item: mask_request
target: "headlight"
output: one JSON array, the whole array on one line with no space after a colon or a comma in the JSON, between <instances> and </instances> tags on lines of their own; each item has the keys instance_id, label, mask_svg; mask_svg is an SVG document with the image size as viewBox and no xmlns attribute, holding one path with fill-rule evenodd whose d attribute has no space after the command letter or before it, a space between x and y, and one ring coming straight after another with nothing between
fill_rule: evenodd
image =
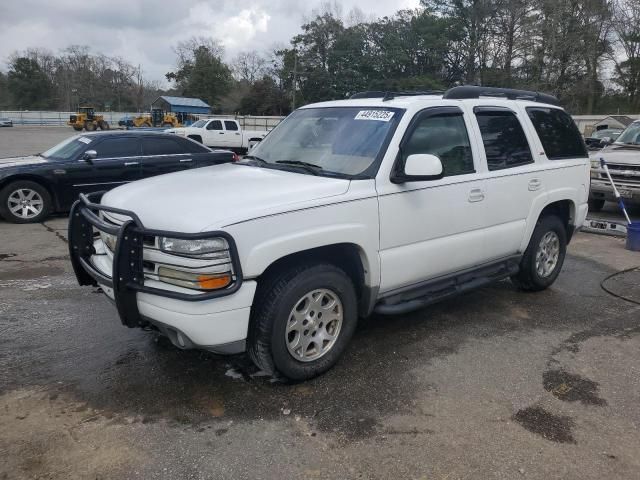
<instances>
[{"instance_id":1,"label":"headlight","mask_svg":"<svg viewBox=\"0 0 640 480\"><path fill-rule=\"evenodd\" d=\"M114 235L104 232L100 231L100 236L102 240L105 245L111 252L115 251L117 241L117 237Z\"/></svg>"},{"instance_id":2,"label":"headlight","mask_svg":"<svg viewBox=\"0 0 640 480\"><path fill-rule=\"evenodd\" d=\"M225 239L220 237L205 239L180 239L161 237L159 239L159 246L162 251L179 255L190 256L207 259L222 259L229 258L229 247L228 243Z\"/></svg>"},{"instance_id":3,"label":"headlight","mask_svg":"<svg viewBox=\"0 0 640 480\"><path fill-rule=\"evenodd\" d=\"M590 165L591 165L590 174L590 178L600 178L600 174L599 174L598 170L600 167L600 162L597 160L591 160Z\"/></svg>"}]
</instances>

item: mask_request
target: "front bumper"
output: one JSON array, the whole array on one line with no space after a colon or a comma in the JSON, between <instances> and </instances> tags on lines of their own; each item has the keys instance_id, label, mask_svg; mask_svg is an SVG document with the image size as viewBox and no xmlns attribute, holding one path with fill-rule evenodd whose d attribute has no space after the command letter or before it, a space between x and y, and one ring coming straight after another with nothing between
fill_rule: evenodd
<instances>
[{"instance_id":1,"label":"front bumper","mask_svg":"<svg viewBox=\"0 0 640 480\"><path fill-rule=\"evenodd\" d=\"M180 348L200 348L222 353L237 353L244 350L244 343L247 333L251 306L256 286L254 281L244 282L234 241L226 232L212 232L189 234L146 229L135 213L94 203L91 200L101 194L94 194L89 197L83 195L71 208L69 224L69 248L72 265L80 285L100 286L108 297L114 301L122 323L129 327L142 327L152 325L165 334ZM234 276L231 286L223 289L204 293L173 286L149 278L145 273L145 239L158 236L192 239L196 238L223 237L228 241ZM111 256L100 248L99 231L117 236L116 248ZM120 226L106 222L95 212L107 212L127 219Z\"/></svg>"},{"instance_id":2,"label":"front bumper","mask_svg":"<svg viewBox=\"0 0 640 480\"><path fill-rule=\"evenodd\" d=\"M604 200L608 201L617 202L613 189L608 180L602 180L591 178L590 194L589 195L590 199ZM623 197L624 204L640 204L640 185L626 182L616 181L616 186L618 190L627 193Z\"/></svg>"}]
</instances>

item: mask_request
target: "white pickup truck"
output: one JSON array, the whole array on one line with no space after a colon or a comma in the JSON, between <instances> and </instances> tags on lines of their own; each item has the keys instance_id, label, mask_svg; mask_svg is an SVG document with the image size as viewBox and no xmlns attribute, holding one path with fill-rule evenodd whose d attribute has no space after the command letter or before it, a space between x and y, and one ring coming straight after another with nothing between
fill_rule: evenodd
<instances>
[{"instance_id":1,"label":"white pickup truck","mask_svg":"<svg viewBox=\"0 0 640 480\"><path fill-rule=\"evenodd\" d=\"M444 93L416 95L368 92L349 99L309 105L294 111L240 162L163 175L119 187L101 196L83 197L72 208L69 227L70 258L80 285L99 285L114 302L123 325L153 329L165 335L179 348L197 348L225 354L246 352L262 370L300 381L321 374L337 362L354 333L359 317L404 313L509 276L520 290L539 291L551 286L561 271L568 242L587 215L590 176L587 149L575 123L552 96L531 92L480 87L456 87Z\"/></svg>"},{"instance_id":2,"label":"white pickup truck","mask_svg":"<svg viewBox=\"0 0 640 480\"><path fill-rule=\"evenodd\" d=\"M241 153L245 153L259 142L267 135L268 131L255 131L245 130L240 126L239 122L233 119L202 119L187 127L175 128L167 129L166 132L188 137L212 148L222 148L227 149Z\"/></svg>"}]
</instances>

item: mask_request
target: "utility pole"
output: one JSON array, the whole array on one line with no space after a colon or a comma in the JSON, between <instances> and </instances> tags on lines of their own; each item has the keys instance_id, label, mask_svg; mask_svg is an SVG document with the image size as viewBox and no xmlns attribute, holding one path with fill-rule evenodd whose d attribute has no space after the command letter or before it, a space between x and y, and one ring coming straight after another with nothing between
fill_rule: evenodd
<instances>
[{"instance_id":1,"label":"utility pole","mask_svg":"<svg viewBox=\"0 0 640 480\"><path fill-rule=\"evenodd\" d=\"M292 111L295 110L296 99L297 79L297 53L295 49L294 50L294 61L293 78L293 82L292 103Z\"/></svg>"}]
</instances>

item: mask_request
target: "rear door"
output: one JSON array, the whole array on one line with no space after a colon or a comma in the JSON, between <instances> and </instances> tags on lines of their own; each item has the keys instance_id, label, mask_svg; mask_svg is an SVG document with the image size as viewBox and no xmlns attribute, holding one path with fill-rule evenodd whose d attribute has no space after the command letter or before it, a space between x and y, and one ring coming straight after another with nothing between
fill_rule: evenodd
<instances>
[{"instance_id":1,"label":"rear door","mask_svg":"<svg viewBox=\"0 0 640 480\"><path fill-rule=\"evenodd\" d=\"M177 137L149 135L142 138L142 143L143 155L141 158L141 178L147 178L153 176L192 168L196 162L192 153L188 151Z\"/></svg>"},{"instance_id":2,"label":"rear door","mask_svg":"<svg viewBox=\"0 0 640 480\"><path fill-rule=\"evenodd\" d=\"M237 121L233 120L224 120L225 133L224 137L225 137L226 144L224 146L232 148L239 148L243 146L243 137Z\"/></svg>"},{"instance_id":3,"label":"rear door","mask_svg":"<svg viewBox=\"0 0 640 480\"><path fill-rule=\"evenodd\" d=\"M107 190L115 187L141 178L140 162L141 146L139 138L132 136L122 136L107 135L103 138L89 144L87 150L95 150L98 157L90 161L80 159L74 163L65 166L66 173L63 180L65 189L72 198L76 199L79 193L89 193Z\"/></svg>"},{"instance_id":4,"label":"rear door","mask_svg":"<svg viewBox=\"0 0 640 480\"><path fill-rule=\"evenodd\" d=\"M528 216L536 200L545 198L544 165L540 162L535 160L530 146L534 139L529 131L525 130L524 112L507 107L497 106L476 106L473 111L479 135L482 141L486 170L483 176L486 180L486 223L484 241L485 254L488 261L518 254L526 229Z\"/></svg>"}]
</instances>

